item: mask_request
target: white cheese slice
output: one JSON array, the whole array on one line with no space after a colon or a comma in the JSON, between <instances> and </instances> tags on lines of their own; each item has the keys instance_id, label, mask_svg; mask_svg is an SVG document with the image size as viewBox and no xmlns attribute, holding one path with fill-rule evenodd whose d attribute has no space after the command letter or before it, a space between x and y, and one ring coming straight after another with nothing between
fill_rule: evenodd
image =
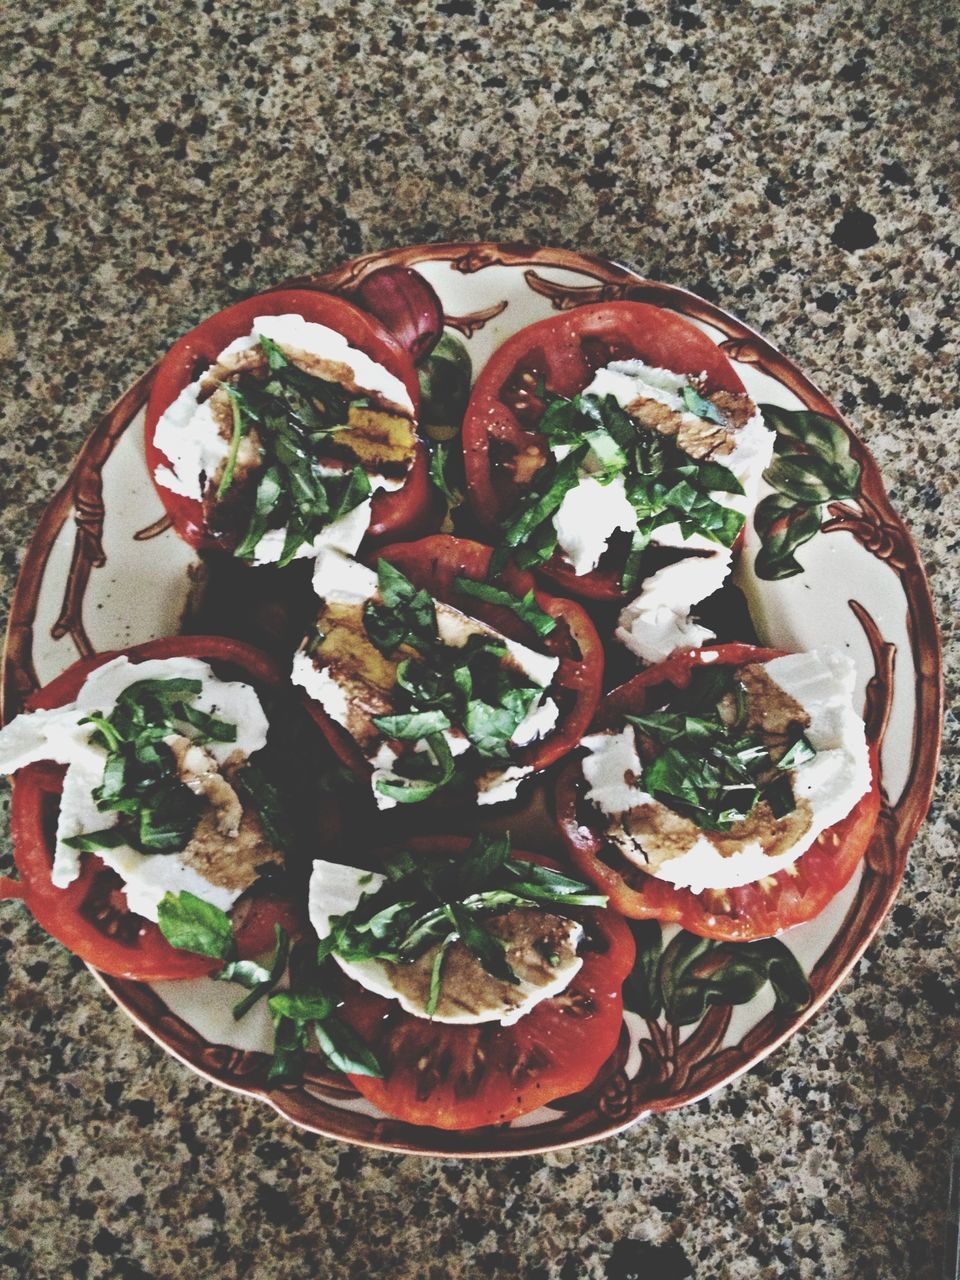
<instances>
[{"instance_id":1,"label":"white cheese slice","mask_svg":"<svg viewBox=\"0 0 960 1280\"><path fill-rule=\"evenodd\" d=\"M559 717L559 707L553 699L545 697L541 694L532 705L512 736L511 743L516 746L525 746L547 735L554 727Z\"/></svg>"},{"instance_id":2,"label":"white cheese slice","mask_svg":"<svg viewBox=\"0 0 960 1280\"><path fill-rule=\"evenodd\" d=\"M619 475L605 485L592 476L584 475L565 495L554 517L554 525L560 550L578 576L584 575L596 568L609 540L617 531L634 532L638 522L636 511L626 497L624 477Z\"/></svg>"},{"instance_id":3,"label":"white cheese slice","mask_svg":"<svg viewBox=\"0 0 960 1280\"><path fill-rule=\"evenodd\" d=\"M320 940L330 936L333 920L354 910L365 895L374 893L386 882L383 875L316 859L310 881L308 903L309 918ZM477 1024L489 1021L511 1026L542 1001L563 991L582 966L582 958L573 955L568 961L557 966L554 981L542 986L522 982L514 991L523 997L518 1005L494 1007L479 1014L464 1012L433 1016L432 1021L449 1024ZM388 966L377 960L346 960L335 954L336 962L346 974L367 989L386 998L397 1000L405 1011L419 1017L428 1017L423 1007L394 986ZM572 937L575 946L582 934L582 928L578 925Z\"/></svg>"},{"instance_id":4,"label":"white cheese slice","mask_svg":"<svg viewBox=\"0 0 960 1280\"><path fill-rule=\"evenodd\" d=\"M207 479L213 477L229 453L230 443L222 437L209 400L198 403L200 380L186 387L162 415L155 428L154 444L169 459L171 466L158 466L155 475L158 483L176 494L200 502Z\"/></svg>"},{"instance_id":5,"label":"white cheese slice","mask_svg":"<svg viewBox=\"0 0 960 1280\"><path fill-rule=\"evenodd\" d=\"M202 680L204 686L193 702L198 709L238 726L235 742L207 744L206 749L219 765L238 752L247 758L266 744L268 723L256 693L248 684L218 680L207 663L193 658L156 659L134 664L122 655L90 673L74 702L53 710L22 713L0 731L0 772L11 773L41 759L67 765L59 811L52 879L57 888L69 885L78 875L83 854L64 843L77 835L116 826L118 814L98 811L91 792L102 783L107 755L104 749L90 742L93 726L78 723L93 710L109 716L123 690L142 680L182 678ZM159 902L166 892L187 889L224 910L229 908L241 893L212 884L183 862L178 854L145 855L125 845L102 851L97 855L123 879L129 909L155 922Z\"/></svg>"},{"instance_id":6,"label":"white cheese slice","mask_svg":"<svg viewBox=\"0 0 960 1280\"><path fill-rule=\"evenodd\" d=\"M811 809L811 824L797 842L771 858L754 838L733 854L723 855L705 831L691 847L654 868L645 859L641 842L634 836L634 855L626 842L617 844L623 854L654 875L698 894L706 889L722 890L752 883L794 864L825 830L845 817L870 787L871 774L864 725L852 704L856 671L852 660L840 651L826 648L790 655L764 664L767 675L806 710L811 722L806 734L818 755L794 769L793 782L795 797L807 800ZM581 767L589 784L588 796L607 816L618 817L636 806L652 804L666 809L642 789L642 774L631 727L617 733L598 733L583 740L588 752Z\"/></svg>"},{"instance_id":7,"label":"white cheese slice","mask_svg":"<svg viewBox=\"0 0 960 1280\"><path fill-rule=\"evenodd\" d=\"M489 770L477 778L478 795L477 800L478 805L485 806L509 802L517 798L519 785L521 781L533 773L533 767L511 765L502 770Z\"/></svg>"},{"instance_id":8,"label":"white cheese slice","mask_svg":"<svg viewBox=\"0 0 960 1280\"><path fill-rule=\"evenodd\" d=\"M719 589L730 571L732 551L715 545L710 555L688 557L658 570L644 581L639 595L621 611L615 637L645 662L653 664L663 660L677 649L700 647L714 638L714 633L691 620L691 609Z\"/></svg>"}]
</instances>

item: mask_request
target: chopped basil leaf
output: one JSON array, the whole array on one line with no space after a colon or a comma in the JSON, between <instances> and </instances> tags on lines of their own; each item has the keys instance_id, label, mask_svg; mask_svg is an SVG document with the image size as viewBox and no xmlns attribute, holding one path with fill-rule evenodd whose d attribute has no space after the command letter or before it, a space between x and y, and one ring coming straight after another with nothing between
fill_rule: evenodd
<instances>
[{"instance_id":1,"label":"chopped basil leaf","mask_svg":"<svg viewBox=\"0 0 960 1280\"><path fill-rule=\"evenodd\" d=\"M235 1005L232 1012L235 1020L239 1020L276 985L285 971L290 951L290 941L286 931L277 923L275 929L275 946L271 960L266 968L254 961L235 960L229 963L216 976L220 980L237 982L248 988L248 994Z\"/></svg>"},{"instance_id":2,"label":"chopped basil leaf","mask_svg":"<svg viewBox=\"0 0 960 1280\"><path fill-rule=\"evenodd\" d=\"M364 894L354 910L334 919L330 936L320 944L321 956L337 955L346 960L377 959L396 964L411 963L435 946L426 1011L432 1017L439 1001L445 953L458 940L475 955L489 972L507 983L517 981L507 961L504 942L484 927L484 922L505 910L556 908L562 914L575 907L606 905L607 899L583 883L540 865L512 858L509 837L479 835L462 858L437 856L417 859L403 852L386 865L386 879L375 891Z\"/></svg>"},{"instance_id":3,"label":"chopped basil leaf","mask_svg":"<svg viewBox=\"0 0 960 1280\"><path fill-rule=\"evenodd\" d=\"M405 756L398 762L403 764L406 773L398 773L396 782L378 777L376 784L378 791L402 804L422 802L452 780L455 770L454 760L449 745L442 733L435 733L424 739L424 750Z\"/></svg>"},{"instance_id":4,"label":"chopped basil leaf","mask_svg":"<svg viewBox=\"0 0 960 1280\"><path fill-rule=\"evenodd\" d=\"M536 602L533 587L521 598L504 589L496 587L487 582L480 582L459 574L455 579L455 585L458 591L488 603L504 606L509 609L534 630L538 636L544 637L552 633L557 625L556 620L539 607Z\"/></svg>"},{"instance_id":5,"label":"chopped basil leaf","mask_svg":"<svg viewBox=\"0 0 960 1280\"><path fill-rule=\"evenodd\" d=\"M765 740L746 730L746 691L729 668L698 668L688 689L675 697L680 707L625 717L654 748L655 754L643 767L641 785L657 800L695 822L703 830L725 831L751 814L759 801L764 800L776 817L781 817L795 809L793 789L784 772L814 758L816 751L802 734L791 744L779 761L775 761ZM731 722L729 706L720 707L722 700L733 703L736 718Z\"/></svg>"},{"instance_id":6,"label":"chopped basil leaf","mask_svg":"<svg viewBox=\"0 0 960 1280\"><path fill-rule=\"evenodd\" d=\"M119 828L114 827L93 832L87 833L63 840L64 845L83 852L97 852L119 847L127 844L127 838Z\"/></svg>"},{"instance_id":7,"label":"chopped basil leaf","mask_svg":"<svg viewBox=\"0 0 960 1280\"><path fill-rule=\"evenodd\" d=\"M309 1047L311 1030L328 1065L334 1071L378 1077L382 1075L380 1065L374 1055L336 1014L337 1001L323 965L310 955L311 948L300 946L291 957L291 989L269 996L268 1004L275 1029L274 1057L268 1077L268 1086L299 1080L302 1076L304 1056Z\"/></svg>"},{"instance_id":8,"label":"chopped basil leaf","mask_svg":"<svg viewBox=\"0 0 960 1280\"><path fill-rule=\"evenodd\" d=\"M785 816L794 810L796 806L794 794L788 778L780 777L767 785L763 790L763 798L776 819Z\"/></svg>"},{"instance_id":9,"label":"chopped basil leaf","mask_svg":"<svg viewBox=\"0 0 960 1280\"><path fill-rule=\"evenodd\" d=\"M230 449L216 495L218 501L222 499L228 491L233 480L240 443L245 433L246 429L242 413L239 393L232 386L228 385L227 389L230 396L232 415L232 435Z\"/></svg>"},{"instance_id":10,"label":"chopped basil leaf","mask_svg":"<svg viewBox=\"0 0 960 1280\"><path fill-rule=\"evenodd\" d=\"M724 425L724 418L718 409L691 386L687 385L683 388L682 397L686 408L689 412L702 419L720 425Z\"/></svg>"},{"instance_id":11,"label":"chopped basil leaf","mask_svg":"<svg viewBox=\"0 0 960 1280\"><path fill-rule=\"evenodd\" d=\"M801 735L778 761L777 765L779 769L784 770L794 768L813 759L817 752L805 735Z\"/></svg>"},{"instance_id":12,"label":"chopped basil leaf","mask_svg":"<svg viewBox=\"0 0 960 1280\"><path fill-rule=\"evenodd\" d=\"M314 1023L314 1032L321 1051L331 1069L347 1074L381 1078L383 1073L377 1058L348 1025L338 1018L330 1017Z\"/></svg>"},{"instance_id":13,"label":"chopped basil leaf","mask_svg":"<svg viewBox=\"0 0 960 1280\"><path fill-rule=\"evenodd\" d=\"M437 641L436 613L434 601L426 590L416 588L402 572L381 557L378 563L378 587L381 601L369 601L364 608L364 626L371 641L384 655L390 655L403 644L418 649L431 648Z\"/></svg>"},{"instance_id":14,"label":"chopped basil leaf","mask_svg":"<svg viewBox=\"0 0 960 1280\"><path fill-rule=\"evenodd\" d=\"M158 927L171 946L215 959L226 961L232 959L235 954L235 941L230 915L186 890L178 894L166 893L158 905Z\"/></svg>"},{"instance_id":15,"label":"chopped basil leaf","mask_svg":"<svg viewBox=\"0 0 960 1280\"><path fill-rule=\"evenodd\" d=\"M372 721L378 730L390 738L408 741L417 741L432 734L441 733L451 727L449 719L442 711L434 710L404 714L376 717Z\"/></svg>"}]
</instances>

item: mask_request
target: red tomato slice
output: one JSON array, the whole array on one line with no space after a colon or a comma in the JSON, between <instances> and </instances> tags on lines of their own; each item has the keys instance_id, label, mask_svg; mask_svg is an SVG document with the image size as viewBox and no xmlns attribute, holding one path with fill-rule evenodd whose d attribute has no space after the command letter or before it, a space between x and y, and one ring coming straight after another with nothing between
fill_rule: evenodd
<instances>
[{"instance_id":1,"label":"red tomato slice","mask_svg":"<svg viewBox=\"0 0 960 1280\"><path fill-rule=\"evenodd\" d=\"M511 1027L489 1022L472 1026L435 1023L404 1012L397 1002L373 994L351 981L339 1012L374 1052L384 1070L384 1079L351 1075L353 1085L384 1112L408 1123L458 1130L503 1123L590 1085L616 1046L622 1025L622 984L634 964L635 946L628 925L610 910L588 909L576 912L586 932L583 965L564 992L543 1001ZM470 842L453 836L408 842L412 853L463 852ZM515 850L515 856L555 867L551 860Z\"/></svg>"},{"instance_id":2,"label":"red tomato slice","mask_svg":"<svg viewBox=\"0 0 960 1280\"><path fill-rule=\"evenodd\" d=\"M678 314L644 303L610 302L575 308L522 329L497 349L476 380L462 429L469 503L476 517L492 534L514 508L545 456L545 440L536 430L545 404L536 394L542 379L547 390L570 398L588 385L597 369L615 360L638 358L655 367L693 375L705 374L707 391L744 392L744 387L730 362L708 336ZM609 551L595 571L578 577L558 552L539 571L570 593L590 599L611 600L620 598L623 564ZM512 475L509 464L518 464L518 477Z\"/></svg>"},{"instance_id":3,"label":"red tomato slice","mask_svg":"<svg viewBox=\"0 0 960 1280\"><path fill-rule=\"evenodd\" d=\"M309 290L282 290L252 297L216 313L179 339L161 361L151 391L145 422L146 456L151 477L155 478L157 467L171 462L153 443L158 420L176 397L208 367L231 341L249 333L256 316L294 313L338 331L356 348L365 352L404 382L417 414L419 410L419 381L409 355L376 320L347 301L333 295ZM410 536L421 530L430 513L431 500L426 449L418 443L413 465L402 488L392 491L379 491L373 498L371 524L366 536L374 542L389 537ZM178 495L156 484L162 502L179 535L195 547L231 549L206 529L201 503Z\"/></svg>"},{"instance_id":4,"label":"red tomato slice","mask_svg":"<svg viewBox=\"0 0 960 1280\"><path fill-rule=\"evenodd\" d=\"M43 761L18 771L13 782L11 825L19 880L0 881L0 897L20 897L46 931L86 962L113 976L145 981L203 976L220 967L210 959L171 947L156 925L127 910L121 879L92 854L82 856L80 876L64 889L52 885L51 873L56 825L64 767ZM216 637L168 637L123 651L133 661L193 656L226 666L235 677L269 686L279 686L285 677L268 656L240 642ZM293 931L297 926L293 906L271 892L250 891L233 907L239 955L247 959L261 954L273 945L275 922ZM118 656L116 651L79 661L28 699L27 710L51 708L73 701L89 672Z\"/></svg>"},{"instance_id":5,"label":"red tomato slice","mask_svg":"<svg viewBox=\"0 0 960 1280\"><path fill-rule=\"evenodd\" d=\"M435 535L410 543L391 544L379 550L373 560L384 558L431 595L490 625L508 637L561 659L550 691L560 704L560 717L551 734L518 752L512 762L541 771L574 748L586 730L599 703L603 674L603 649L597 631L584 609L575 602L534 591L537 604L559 622L551 635L541 638L506 607L487 603L458 591L454 582L458 575L485 582L493 550L483 544L447 535ZM346 730L331 720L318 705L308 700L308 710L342 761L359 774L370 773L370 766ZM536 585L531 575L510 565L499 575L496 585L520 597Z\"/></svg>"},{"instance_id":6,"label":"red tomato slice","mask_svg":"<svg viewBox=\"0 0 960 1280\"><path fill-rule=\"evenodd\" d=\"M707 890L699 894L677 888L631 864L607 843L593 825L597 818L582 796L582 775L579 760L570 759L557 780L555 798L557 819L571 859L583 875L609 896L611 905L633 920L651 918L679 924L693 934L725 941L747 941L767 937L815 917L849 881L869 843L879 815L880 795L877 780L877 759L872 754L873 784L845 819L824 831L789 870L785 869L759 882L727 890ZM648 690L658 686L686 687L695 668L704 664L704 654L717 654L714 665L739 665L749 662L767 662L782 652L738 643L679 653L637 675L605 698L594 724L599 729L621 726L625 712L641 713L646 706Z\"/></svg>"}]
</instances>

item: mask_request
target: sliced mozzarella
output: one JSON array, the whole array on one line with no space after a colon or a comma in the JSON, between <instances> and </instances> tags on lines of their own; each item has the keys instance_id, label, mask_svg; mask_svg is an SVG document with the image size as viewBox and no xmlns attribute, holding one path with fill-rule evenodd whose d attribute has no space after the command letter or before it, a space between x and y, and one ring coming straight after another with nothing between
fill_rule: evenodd
<instances>
[{"instance_id":1,"label":"sliced mozzarella","mask_svg":"<svg viewBox=\"0 0 960 1280\"><path fill-rule=\"evenodd\" d=\"M157 424L154 436L154 444L169 460L170 466L161 465L155 472L157 482L174 493L199 502L207 480L213 477L229 453L230 444L221 434L208 399L199 404L200 380L186 387L164 413Z\"/></svg>"},{"instance_id":2,"label":"sliced mozzarella","mask_svg":"<svg viewBox=\"0 0 960 1280\"><path fill-rule=\"evenodd\" d=\"M511 765L502 770L489 770L476 779L478 791L477 804L485 806L503 803L516 799L520 782L533 773L533 767Z\"/></svg>"},{"instance_id":3,"label":"sliced mozzarella","mask_svg":"<svg viewBox=\"0 0 960 1280\"><path fill-rule=\"evenodd\" d=\"M102 783L107 753L89 740L95 727L78 723L93 711L109 716L123 690L143 680L183 678L203 681L203 687L192 703L200 710L237 726L235 742L206 744L206 749L219 765L234 756L248 757L266 745L268 723L256 693L248 684L218 680L207 663L193 658L174 658L133 663L122 655L91 672L74 702L49 711L24 712L0 731L0 772L9 773L42 759L67 765L59 810L52 878L57 888L69 885L79 874L82 854L64 843L75 836L117 826L118 814L97 810L92 791ZM97 856L122 877L130 910L156 921L158 904L165 892L186 889L226 910L241 893L212 884L183 862L178 854L146 855L126 846L102 850Z\"/></svg>"},{"instance_id":4,"label":"sliced mozzarella","mask_svg":"<svg viewBox=\"0 0 960 1280\"><path fill-rule=\"evenodd\" d=\"M754 882L794 864L822 832L845 817L870 787L871 771L863 721L852 706L856 670L851 659L837 650L822 649L772 660L764 665L767 675L805 710L811 719L806 735L818 754L792 771L795 798L809 802L811 823L796 842L776 856L769 856L758 838L750 838L734 853L722 852L708 832L701 832L689 848L654 865L644 854L642 836L634 832L616 839L623 854L655 876L697 893L707 889L722 890ZM583 740L588 753L581 766L589 786L588 797L610 818L618 818L641 805L667 810L642 789L642 770L631 727L617 733L598 733Z\"/></svg>"},{"instance_id":5,"label":"sliced mozzarella","mask_svg":"<svg viewBox=\"0 0 960 1280\"><path fill-rule=\"evenodd\" d=\"M621 611L615 636L646 663L655 663L663 660L677 649L699 647L713 639L714 633L694 622L690 615L693 606L701 602L721 587L730 569L732 554L729 550L717 548L710 555L687 557L657 571L644 581L640 594Z\"/></svg>"},{"instance_id":6,"label":"sliced mozzarella","mask_svg":"<svg viewBox=\"0 0 960 1280\"><path fill-rule=\"evenodd\" d=\"M534 703L515 731L510 742L516 746L525 746L547 735L554 728L559 716L559 708L554 700L541 695Z\"/></svg>"},{"instance_id":7,"label":"sliced mozzarella","mask_svg":"<svg viewBox=\"0 0 960 1280\"><path fill-rule=\"evenodd\" d=\"M576 485L566 493L554 517L554 524L559 548L578 576L586 574L596 568L609 540L617 531L630 532L636 530L638 519L636 511L626 496L624 477L618 476L605 485L592 476L582 476Z\"/></svg>"},{"instance_id":8,"label":"sliced mozzarella","mask_svg":"<svg viewBox=\"0 0 960 1280\"><path fill-rule=\"evenodd\" d=\"M310 882L308 903L309 917L319 939L324 940L332 932L334 920L354 910L365 895L375 893L385 882L385 876L317 859L314 863ZM503 1025L512 1025L542 1001L563 991L582 966L582 959L573 954L557 966L552 981L541 986L523 982L511 989L509 1001L478 1013L465 1011L443 1015L435 1014L432 1021L451 1024L476 1024L484 1022L499 1022ZM396 999L405 1011L419 1017L428 1017L424 1007L398 988L392 978L390 966L378 960L347 960L335 954L336 962L346 974L367 989L388 999ZM571 921L569 936L573 952L582 934L582 927Z\"/></svg>"},{"instance_id":9,"label":"sliced mozzarella","mask_svg":"<svg viewBox=\"0 0 960 1280\"><path fill-rule=\"evenodd\" d=\"M619 815L638 805L651 802L652 798L635 783L642 776L642 763L637 751L633 726L628 726L621 731L596 733L583 738L581 744L588 751L582 762L582 770L589 787L587 797L607 815Z\"/></svg>"}]
</instances>

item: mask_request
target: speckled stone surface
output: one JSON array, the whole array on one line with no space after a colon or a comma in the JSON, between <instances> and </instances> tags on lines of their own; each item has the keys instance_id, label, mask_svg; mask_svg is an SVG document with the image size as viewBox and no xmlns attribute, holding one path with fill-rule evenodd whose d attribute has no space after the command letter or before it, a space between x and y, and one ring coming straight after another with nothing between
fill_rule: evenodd
<instances>
[{"instance_id":1,"label":"speckled stone surface","mask_svg":"<svg viewBox=\"0 0 960 1280\"><path fill-rule=\"evenodd\" d=\"M956 707L958 299L957 6L940 0L783 4L429 0L291 5L63 1L7 7L1 72L7 199L0 348L6 376L0 439L0 601L6 608L25 541L96 415L187 326L244 292L381 247L435 239L520 238L597 250L723 302L796 358L859 425L921 547L944 624L950 690ZM955 709L938 801L917 842L900 902L853 977L804 1033L715 1098L575 1153L474 1164L369 1154L297 1132L265 1108L207 1085L165 1055L116 1012L88 974L12 905L0 909L1 1275L5 1277L386 1277L517 1276L524 1280L772 1280L786 1277L931 1280L937 1276L948 1148L958 1127L958 837Z\"/></svg>"}]
</instances>

